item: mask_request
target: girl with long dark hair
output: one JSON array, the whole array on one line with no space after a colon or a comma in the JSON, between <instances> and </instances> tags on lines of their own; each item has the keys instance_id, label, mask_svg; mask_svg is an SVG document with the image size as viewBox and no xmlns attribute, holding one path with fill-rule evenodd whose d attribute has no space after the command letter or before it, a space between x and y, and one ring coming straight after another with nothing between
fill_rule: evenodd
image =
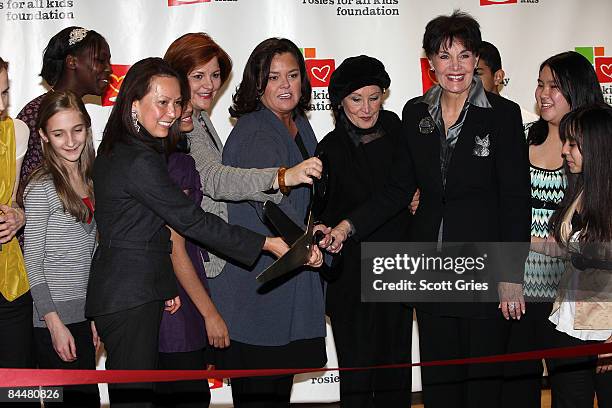
<instances>
[{"instance_id":1,"label":"girl with long dark hair","mask_svg":"<svg viewBox=\"0 0 612 408\"><path fill-rule=\"evenodd\" d=\"M604 103L582 107L567 114L561 122L560 133L563 144L563 155L569 171L567 193L551 220L554 240L569 252L567 267L550 320L555 324L557 332L553 345L559 347L581 345L596 342L612 342L612 209L612 160L612 108ZM612 407L612 354L595 357L554 359L548 363L554 407L592 408L596 394L599 407Z\"/></svg>"},{"instance_id":2,"label":"girl with long dark hair","mask_svg":"<svg viewBox=\"0 0 612 408\"><path fill-rule=\"evenodd\" d=\"M562 118L570 111L586 105L603 101L603 96L594 69L588 60L578 53L571 51L552 56L540 64L535 97L540 113L540 119L526 126L526 135L529 146L529 166L531 185L531 242L536 244L546 241L550 234L549 221L564 196L567 183L559 128ZM561 277L565 269L563 260L530 250L525 264L524 289L528 312L521 320L512 323L508 352L516 352L546 348L555 334L553 328L548 319ZM541 381L544 368L542 362L534 360L506 365L503 402L505 407L539 407L541 402Z\"/></svg>"}]
</instances>

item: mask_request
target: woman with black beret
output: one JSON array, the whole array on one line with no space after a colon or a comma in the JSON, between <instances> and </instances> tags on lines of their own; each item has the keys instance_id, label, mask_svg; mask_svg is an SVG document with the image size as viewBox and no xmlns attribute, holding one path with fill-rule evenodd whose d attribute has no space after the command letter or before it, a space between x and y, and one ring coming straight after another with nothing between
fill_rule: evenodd
<instances>
[{"instance_id":1,"label":"woman with black beret","mask_svg":"<svg viewBox=\"0 0 612 408\"><path fill-rule=\"evenodd\" d=\"M390 79L383 64L375 58L362 55L348 58L335 70L330 79L329 92L335 118L335 129L324 137L316 150L326 156L329 175L326 205L320 218L325 225L335 225L369 198L392 173L391 158L401 135L401 122L396 114L382 109L384 95L390 84ZM369 366L383 364L406 363L411 361L412 308L399 303L360 303L360 245L355 241L349 240L344 244L342 261L332 266L326 301L326 311L330 318L340 367ZM411 370L406 368L388 370L346 371L340 372L340 393L342 407L402 407L410 405L411 383ZM411 216L407 208L389 220L368 236L363 237L363 241L407 241Z\"/></svg>"}]
</instances>

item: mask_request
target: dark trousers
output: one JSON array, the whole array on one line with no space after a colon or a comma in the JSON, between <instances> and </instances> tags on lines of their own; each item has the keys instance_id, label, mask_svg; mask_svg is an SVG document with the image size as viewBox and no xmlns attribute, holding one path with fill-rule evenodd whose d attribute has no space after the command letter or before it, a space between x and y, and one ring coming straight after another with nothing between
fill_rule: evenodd
<instances>
[{"instance_id":1,"label":"dark trousers","mask_svg":"<svg viewBox=\"0 0 612 408\"><path fill-rule=\"evenodd\" d=\"M207 380L194 380L192 381L184 381L157 383L155 387L156 395L156 406L160 408L200 408L209 406L211 396ZM205 349L189 352L163 353L159 353L159 369L164 370L206 370L206 362Z\"/></svg>"},{"instance_id":2,"label":"dark trousers","mask_svg":"<svg viewBox=\"0 0 612 408\"><path fill-rule=\"evenodd\" d=\"M510 327L500 314L499 318L480 319L460 317L447 317L434 315L417 309L419 329L421 361L445 360L501 354L505 353ZM503 378L503 364L472 364L464 365L433 367L422 367L423 400L426 408L495 408L501 406L501 393Z\"/></svg>"},{"instance_id":3,"label":"dark trousers","mask_svg":"<svg viewBox=\"0 0 612 408\"><path fill-rule=\"evenodd\" d=\"M74 362L66 362L61 359L54 350L50 333L47 328L34 328L34 339L36 350L36 357L39 368L50 369L96 369L96 355L92 335L90 321L81 322L67 325L66 326L73 336L75 342L77 358ZM97 383L84 385L63 386L63 403L45 402L46 407L100 407L100 397Z\"/></svg>"},{"instance_id":4,"label":"dark trousers","mask_svg":"<svg viewBox=\"0 0 612 408\"><path fill-rule=\"evenodd\" d=\"M259 346L242 343L233 340L228 348L216 351L216 357L217 368L224 369L254 369L277 368L313 368L325 366L326 356L324 338L296 340L284 346ZM293 375L285 376L256 377L246 378L235 378L231 380L232 396L235 408L288 408L290 404L290 396L293 383Z\"/></svg>"},{"instance_id":5,"label":"dark trousers","mask_svg":"<svg viewBox=\"0 0 612 408\"><path fill-rule=\"evenodd\" d=\"M290 396L293 383L293 375L287 376L240 378L232 379L231 383L233 403L235 408L290 408Z\"/></svg>"},{"instance_id":6,"label":"dark trousers","mask_svg":"<svg viewBox=\"0 0 612 408\"><path fill-rule=\"evenodd\" d=\"M163 308L163 301L155 301L130 309L106 315L95 317L96 327L107 352L106 369L140 369L149 370L158 368L158 338ZM152 407L154 399L153 384L148 383L109 384L109 396L112 407Z\"/></svg>"},{"instance_id":7,"label":"dark trousers","mask_svg":"<svg viewBox=\"0 0 612 408\"><path fill-rule=\"evenodd\" d=\"M413 319L413 308L397 303L359 303L348 305L333 311L331 321L338 360L340 367L359 367L389 364L410 363ZM411 367L401 369L381 369L355 372L347 371L340 372L340 392L341 406L349 408L372 407L387 408L411 406Z\"/></svg>"},{"instance_id":8,"label":"dark trousers","mask_svg":"<svg viewBox=\"0 0 612 408\"><path fill-rule=\"evenodd\" d=\"M32 323L33 307L30 292L28 292L11 302L7 301L1 294L0 297L0 367L5 368L32 368L34 365L32 355L33 348L32 335L33 326Z\"/></svg>"},{"instance_id":9,"label":"dark trousers","mask_svg":"<svg viewBox=\"0 0 612 408\"><path fill-rule=\"evenodd\" d=\"M592 408L594 404L594 396L597 395L599 408L612 408L612 372L597 374L595 370L597 361L596 356L587 356L568 359L552 359L547 362L551 388L553 408ZM583 345L590 343L575 338L558 331L551 347L563 347Z\"/></svg>"},{"instance_id":10,"label":"dark trousers","mask_svg":"<svg viewBox=\"0 0 612 408\"><path fill-rule=\"evenodd\" d=\"M0 293L0 368L33 368L34 364L33 360L32 321L33 307L30 292L28 292L11 302L7 301ZM29 403L23 402L11 403L8 402L4 403L0 403L0 407L16 407L18 408L39 407L40 403Z\"/></svg>"},{"instance_id":11,"label":"dark trousers","mask_svg":"<svg viewBox=\"0 0 612 408\"><path fill-rule=\"evenodd\" d=\"M529 302L526 306L526 314L519 320L510 321L510 334L507 353L513 353L540 350L553 347L553 338L558 335L552 323L548 320L552 307L552 303L540 302ZM502 392L502 407L507 408L539 408L541 404L541 392L544 367L542 360L528 360L530 361L513 362L504 364L504 382Z\"/></svg>"}]
</instances>

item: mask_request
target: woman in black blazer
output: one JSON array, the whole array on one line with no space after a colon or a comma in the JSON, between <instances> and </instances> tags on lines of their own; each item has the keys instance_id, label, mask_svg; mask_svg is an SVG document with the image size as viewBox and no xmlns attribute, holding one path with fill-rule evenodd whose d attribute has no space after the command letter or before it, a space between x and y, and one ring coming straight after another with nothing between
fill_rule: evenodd
<instances>
[{"instance_id":1,"label":"woman in black blazer","mask_svg":"<svg viewBox=\"0 0 612 408\"><path fill-rule=\"evenodd\" d=\"M358 240L368 235L391 216L408 207L416 187L420 189L420 202L411 226L411 241L423 242L530 242L530 185L527 147L523 134L519 106L501 97L485 92L480 79L474 76L481 36L478 23L469 15L456 11L450 16L439 16L428 23L423 40L424 49L439 83L421 97L408 101L403 111L403 144L396 151L394 177L369 202L352 212L332 232L336 242L332 244L335 251L351 232ZM424 303L417 306L422 361L471 357L505 353L510 326L505 318L520 318L524 310L522 283L523 266L528 250L527 244L523 252L495 270L490 279L497 283L502 295L500 303ZM440 367L422 367L424 402L427 407L500 407L502 366L498 364Z\"/></svg>"},{"instance_id":2,"label":"woman in black blazer","mask_svg":"<svg viewBox=\"0 0 612 408\"><path fill-rule=\"evenodd\" d=\"M189 99L189 93L183 79L161 58L147 58L133 65L126 76L104 132L103 140L95 162L93 175L96 204L95 216L98 224L100 242L93 260L87 295L86 315L94 320L100 336L106 347L108 369L157 369L159 326L164 307L171 312L180 307L170 256L172 249L167 224L183 235L244 264L253 264L263 248L278 256L288 249L280 238L268 238L237 226L230 226L218 217L200 210L170 179L165 160L165 137L178 130L176 119L180 117L183 102ZM112 406L147 406L152 397L151 384L109 387Z\"/></svg>"}]
</instances>

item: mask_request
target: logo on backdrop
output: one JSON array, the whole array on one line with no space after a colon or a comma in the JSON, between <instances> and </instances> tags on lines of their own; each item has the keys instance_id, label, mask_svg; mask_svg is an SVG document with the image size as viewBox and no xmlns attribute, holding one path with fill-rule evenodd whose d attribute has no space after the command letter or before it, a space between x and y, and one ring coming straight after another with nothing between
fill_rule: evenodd
<instances>
[{"instance_id":1,"label":"logo on backdrop","mask_svg":"<svg viewBox=\"0 0 612 408\"><path fill-rule=\"evenodd\" d=\"M331 76L335 69L335 60L332 58L317 58L316 52L316 48L300 48L305 58L305 63L308 76L313 89L310 107L310 111L328 111L332 109L329 100L329 95L327 91Z\"/></svg>"},{"instance_id":2,"label":"logo on backdrop","mask_svg":"<svg viewBox=\"0 0 612 408\"><path fill-rule=\"evenodd\" d=\"M112 64L112 68L113 72L110 78L109 84L102 98L102 106L112 106L116 100L119 90L127 72L131 65L118 65Z\"/></svg>"},{"instance_id":3,"label":"logo on backdrop","mask_svg":"<svg viewBox=\"0 0 612 408\"><path fill-rule=\"evenodd\" d=\"M517 3L517 0L480 0L480 5L482 6L491 5L508 4L512 4Z\"/></svg>"},{"instance_id":4,"label":"logo on backdrop","mask_svg":"<svg viewBox=\"0 0 612 408\"><path fill-rule=\"evenodd\" d=\"M424 58L420 58L421 73L423 94L425 94L430 88L438 83L435 72L432 70L430 68L429 62L427 58L423 57Z\"/></svg>"},{"instance_id":5,"label":"logo on backdrop","mask_svg":"<svg viewBox=\"0 0 612 408\"><path fill-rule=\"evenodd\" d=\"M522 3L520 4L526 3L530 3L535 4L539 3L539 0L480 0L480 6L499 5L513 4Z\"/></svg>"},{"instance_id":6,"label":"logo on backdrop","mask_svg":"<svg viewBox=\"0 0 612 408\"><path fill-rule=\"evenodd\" d=\"M328 87L331 75L335 69L335 59L316 59L316 48L302 48L301 50L304 56L307 71L312 87Z\"/></svg>"},{"instance_id":7,"label":"logo on backdrop","mask_svg":"<svg viewBox=\"0 0 612 408\"><path fill-rule=\"evenodd\" d=\"M222 380L218 379L209 378L208 381L209 387L211 390L223 387L224 384Z\"/></svg>"},{"instance_id":8,"label":"logo on backdrop","mask_svg":"<svg viewBox=\"0 0 612 408\"><path fill-rule=\"evenodd\" d=\"M594 68L606 102L607 103L612 105L612 56L606 56L605 49L603 46L590 46L586 47L575 47L575 51L587 58Z\"/></svg>"},{"instance_id":9,"label":"logo on backdrop","mask_svg":"<svg viewBox=\"0 0 612 408\"><path fill-rule=\"evenodd\" d=\"M192 4L201 3L207 3L212 1L210 0L168 0L168 6L176 6Z\"/></svg>"}]
</instances>

